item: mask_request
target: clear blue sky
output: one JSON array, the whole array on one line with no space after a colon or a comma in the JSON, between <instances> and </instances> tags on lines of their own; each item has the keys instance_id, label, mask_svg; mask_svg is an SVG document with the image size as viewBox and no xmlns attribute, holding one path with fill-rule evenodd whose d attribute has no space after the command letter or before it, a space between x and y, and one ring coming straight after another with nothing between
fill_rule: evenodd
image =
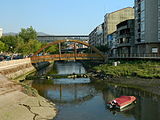
<instances>
[{"instance_id":1,"label":"clear blue sky","mask_svg":"<svg viewBox=\"0 0 160 120\"><path fill-rule=\"evenodd\" d=\"M88 34L97 26L103 22L105 14L111 12L127 7L133 7L134 0L1 0L0 3L0 10L1 14L0 21L0 27L2 27L3 28L5 33L8 32L19 32L21 28L26 28L30 26L32 26L39 32L44 32L50 34L54 34L58 35L65 34Z\"/></svg>"}]
</instances>

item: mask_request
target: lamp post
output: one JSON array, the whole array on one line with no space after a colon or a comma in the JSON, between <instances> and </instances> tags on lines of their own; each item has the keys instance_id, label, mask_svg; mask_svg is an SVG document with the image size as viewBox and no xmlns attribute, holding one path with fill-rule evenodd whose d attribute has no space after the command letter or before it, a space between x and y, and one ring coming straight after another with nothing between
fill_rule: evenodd
<instances>
[{"instance_id":1,"label":"lamp post","mask_svg":"<svg viewBox=\"0 0 160 120\"><path fill-rule=\"evenodd\" d=\"M11 61L13 58L13 50L12 52L13 47L11 45L10 47L10 51L12 55L11 56Z\"/></svg>"}]
</instances>

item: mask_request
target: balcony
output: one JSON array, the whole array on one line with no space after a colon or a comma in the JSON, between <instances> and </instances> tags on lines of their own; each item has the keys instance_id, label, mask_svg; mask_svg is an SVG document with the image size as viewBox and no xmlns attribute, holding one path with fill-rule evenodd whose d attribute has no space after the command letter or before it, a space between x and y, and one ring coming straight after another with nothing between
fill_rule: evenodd
<instances>
[{"instance_id":1,"label":"balcony","mask_svg":"<svg viewBox=\"0 0 160 120\"><path fill-rule=\"evenodd\" d=\"M120 35L120 33L117 37L117 39L124 38L130 38L131 36L131 34L124 34Z\"/></svg>"},{"instance_id":2,"label":"balcony","mask_svg":"<svg viewBox=\"0 0 160 120\"><path fill-rule=\"evenodd\" d=\"M119 43L121 44L117 44L116 47L128 47L133 45L130 43Z\"/></svg>"}]
</instances>

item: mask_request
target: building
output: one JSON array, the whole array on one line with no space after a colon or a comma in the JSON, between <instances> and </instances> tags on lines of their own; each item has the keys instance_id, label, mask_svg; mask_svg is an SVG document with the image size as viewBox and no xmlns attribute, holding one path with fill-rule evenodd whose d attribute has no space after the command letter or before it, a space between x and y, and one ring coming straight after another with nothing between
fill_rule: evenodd
<instances>
[{"instance_id":1,"label":"building","mask_svg":"<svg viewBox=\"0 0 160 120\"><path fill-rule=\"evenodd\" d=\"M104 39L103 38L103 28L104 24L102 22L102 24L96 27L89 35L89 44L95 46L99 46L104 45L102 44Z\"/></svg>"},{"instance_id":2,"label":"building","mask_svg":"<svg viewBox=\"0 0 160 120\"><path fill-rule=\"evenodd\" d=\"M135 0L135 43L137 47L136 48L138 54L141 55L149 56L155 54L160 54L160 0Z\"/></svg>"},{"instance_id":3,"label":"building","mask_svg":"<svg viewBox=\"0 0 160 120\"><path fill-rule=\"evenodd\" d=\"M110 33L111 34L116 31L116 25L119 24L119 23L129 19L134 19L134 9L131 7L126 7L128 8L121 9L117 11L111 13L107 13L104 18L104 43L102 44L107 44L108 42L107 37Z\"/></svg>"},{"instance_id":4,"label":"building","mask_svg":"<svg viewBox=\"0 0 160 120\"><path fill-rule=\"evenodd\" d=\"M122 22L117 25L117 33L116 31L117 35L116 39L117 41L116 48L118 56L123 56L125 55L126 57L135 54L135 34L134 36L135 26L134 28L135 24L135 20L133 19L129 19L131 20L127 20Z\"/></svg>"},{"instance_id":5,"label":"building","mask_svg":"<svg viewBox=\"0 0 160 120\"><path fill-rule=\"evenodd\" d=\"M109 53L107 53L111 56L112 56L116 55L117 41L117 35L116 31L110 34L109 33L107 37L108 43L109 52L108 50Z\"/></svg>"},{"instance_id":6,"label":"building","mask_svg":"<svg viewBox=\"0 0 160 120\"><path fill-rule=\"evenodd\" d=\"M96 35L97 26L89 35L89 44L93 46L97 45L96 44L96 38L97 40Z\"/></svg>"},{"instance_id":7,"label":"building","mask_svg":"<svg viewBox=\"0 0 160 120\"><path fill-rule=\"evenodd\" d=\"M2 27L1 29L0 27L0 37L2 37L3 31Z\"/></svg>"}]
</instances>

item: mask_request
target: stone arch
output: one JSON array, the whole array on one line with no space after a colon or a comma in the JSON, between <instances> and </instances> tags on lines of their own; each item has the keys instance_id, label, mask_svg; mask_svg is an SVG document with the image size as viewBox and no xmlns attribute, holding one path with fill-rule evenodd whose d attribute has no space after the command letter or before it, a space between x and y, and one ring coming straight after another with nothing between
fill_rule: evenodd
<instances>
[{"instance_id":1,"label":"stone arch","mask_svg":"<svg viewBox=\"0 0 160 120\"><path fill-rule=\"evenodd\" d=\"M105 60L105 57L102 52L95 47L85 42L78 40L72 40L66 39L68 40L60 40L54 41L48 44L42 48L37 51L33 56L33 57L36 56L42 51L46 48L47 48L55 44L66 42L73 42L85 45L86 46L91 47L93 51L94 51Z\"/></svg>"}]
</instances>

